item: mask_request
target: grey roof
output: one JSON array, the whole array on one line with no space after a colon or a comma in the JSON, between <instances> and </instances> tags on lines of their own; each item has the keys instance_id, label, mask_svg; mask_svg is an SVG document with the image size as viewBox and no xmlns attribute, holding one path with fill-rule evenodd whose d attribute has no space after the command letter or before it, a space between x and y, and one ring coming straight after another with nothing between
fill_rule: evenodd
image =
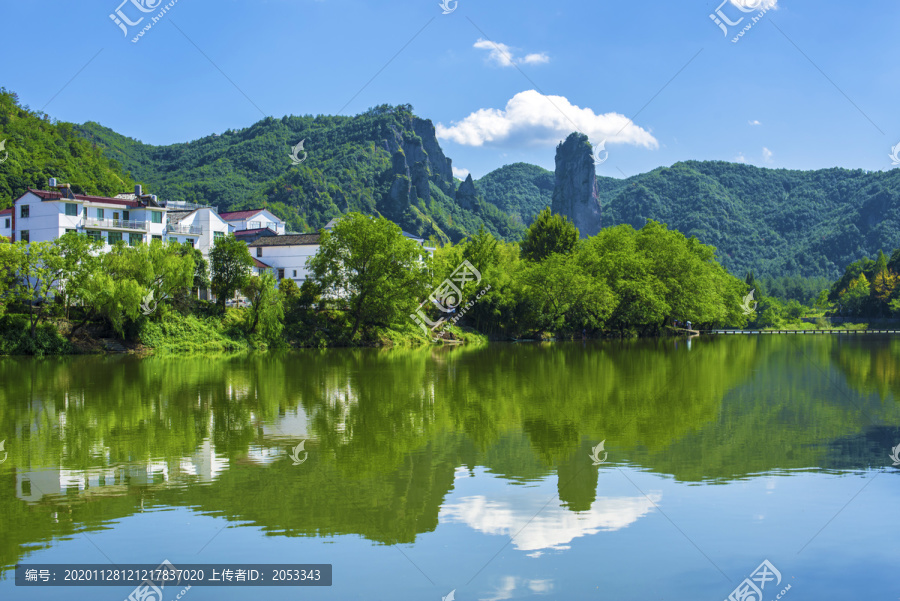
<instances>
[{"instance_id":1,"label":"grey roof","mask_svg":"<svg viewBox=\"0 0 900 601\"><path fill-rule=\"evenodd\" d=\"M334 228L334 227L338 222L340 218L333 218L325 225L323 229L330 230Z\"/></svg>"},{"instance_id":2,"label":"grey roof","mask_svg":"<svg viewBox=\"0 0 900 601\"><path fill-rule=\"evenodd\" d=\"M190 215L196 212L196 208L195 210L171 210L167 212L167 217L170 223L177 224Z\"/></svg>"},{"instance_id":3,"label":"grey roof","mask_svg":"<svg viewBox=\"0 0 900 601\"><path fill-rule=\"evenodd\" d=\"M247 246L254 247L279 246L308 245L312 245L319 244L321 235L317 234L295 234L272 236L262 237L251 243Z\"/></svg>"}]
</instances>

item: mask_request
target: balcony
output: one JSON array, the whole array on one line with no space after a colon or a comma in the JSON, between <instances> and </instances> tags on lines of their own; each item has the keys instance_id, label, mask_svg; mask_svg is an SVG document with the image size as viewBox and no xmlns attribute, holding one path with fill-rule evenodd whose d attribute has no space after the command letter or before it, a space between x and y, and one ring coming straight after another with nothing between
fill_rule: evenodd
<instances>
[{"instance_id":1,"label":"balcony","mask_svg":"<svg viewBox=\"0 0 900 601\"><path fill-rule=\"evenodd\" d=\"M171 224L167 226L166 231L167 234L175 234L198 235L202 234L202 226L184 225L171 225Z\"/></svg>"},{"instance_id":2,"label":"balcony","mask_svg":"<svg viewBox=\"0 0 900 601\"><path fill-rule=\"evenodd\" d=\"M87 228L121 229L128 230L147 231L148 225L147 221L112 219L85 218L84 225Z\"/></svg>"}]
</instances>

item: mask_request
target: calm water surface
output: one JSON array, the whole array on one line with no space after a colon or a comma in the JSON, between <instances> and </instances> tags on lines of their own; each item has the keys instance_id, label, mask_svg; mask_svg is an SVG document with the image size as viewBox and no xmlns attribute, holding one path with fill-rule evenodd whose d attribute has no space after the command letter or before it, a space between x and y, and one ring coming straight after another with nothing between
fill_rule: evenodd
<instances>
[{"instance_id":1,"label":"calm water surface","mask_svg":"<svg viewBox=\"0 0 900 601\"><path fill-rule=\"evenodd\" d=\"M7 457L0 465L0 599L123 600L134 587L28 588L14 587L14 565L38 563L331 563L334 585L326 589L193 587L182 599L440 600L452 591L457 601L519 599L724 600L767 559L781 578L764 582L763 601L781 599L897 600L900 596L900 469L889 456L900 440L900 337L747 336L673 341L495 345L479 349L335 350L256 356L193 358L86 357L0 360L0 435ZM172 601L179 590L167 586L163 601Z\"/></svg>"}]
</instances>

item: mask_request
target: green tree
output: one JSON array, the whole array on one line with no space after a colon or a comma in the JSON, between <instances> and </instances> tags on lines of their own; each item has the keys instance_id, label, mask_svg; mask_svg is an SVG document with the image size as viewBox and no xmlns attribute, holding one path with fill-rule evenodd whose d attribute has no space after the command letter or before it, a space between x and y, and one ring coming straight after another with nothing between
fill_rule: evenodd
<instances>
[{"instance_id":1,"label":"green tree","mask_svg":"<svg viewBox=\"0 0 900 601\"><path fill-rule=\"evenodd\" d=\"M357 213L349 213L340 219L332 231L323 231L318 253L307 261L307 265L324 291L333 298L346 299L349 317L352 323L351 340L361 328L366 329L372 326L392 326L411 313L427 292L428 274L424 258L425 252L418 244L404 236L397 225L383 218L373 218Z\"/></svg>"},{"instance_id":2,"label":"green tree","mask_svg":"<svg viewBox=\"0 0 900 601\"><path fill-rule=\"evenodd\" d=\"M253 260L246 244L236 238L232 233L215 241L213 248L210 250L211 286L213 292L217 297L216 301L220 311L224 313L226 300L232 297L236 291L243 287L253 264Z\"/></svg>"},{"instance_id":3,"label":"green tree","mask_svg":"<svg viewBox=\"0 0 900 601\"><path fill-rule=\"evenodd\" d=\"M17 242L14 246L18 249L19 255L14 261L18 263L19 283L11 289L16 299L26 305L31 336L35 335L37 325L49 315L52 305L52 299L65 276L66 263L59 245L52 242L37 242L31 243Z\"/></svg>"},{"instance_id":4,"label":"green tree","mask_svg":"<svg viewBox=\"0 0 900 601\"><path fill-rule=\"evenodd\" d=\"M552 213L549 207L541 211L526 232L521 245L522 258L532 261L540 261L554 253L569 254L574 250L578 243L579 233L575 225L564 216Z\"/></svg>"},{"instance_id":5,"label":"green tree","mask_svg":"<svg viewBox=\"0 0 900 601\"><path fill-rule=\"evenodd\" d=\"M265 272L256 277L251 276L246 279L241 291L250 303L250 307L247 313L247 327L250 334L258 333L267 340L274 341L279 337L284 327L284 313L282 297L277 288L274 276L270 272ZM293 280L281 280L294 284Z\"/></svg>"}]
</instances>

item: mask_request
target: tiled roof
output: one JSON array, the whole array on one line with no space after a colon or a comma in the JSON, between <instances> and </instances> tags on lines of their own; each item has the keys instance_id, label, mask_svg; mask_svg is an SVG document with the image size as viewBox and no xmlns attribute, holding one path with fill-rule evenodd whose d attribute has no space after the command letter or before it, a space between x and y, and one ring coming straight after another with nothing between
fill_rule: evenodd
<instances>
[{"instance_id":1,"label":"tiled roof","mask_svg":"<svg viewBox=\"0 0 900 601\"><path fill-rule=\"evenodd\" d=\"M255 267L259 268L268 269L272 267L265 263L264 263L253 257L254 265Z\"/></svg>"},{"instance_id":2,"label":"tiled roof","mask_svg":"<svg viewBox=\"0 0 900 601\"><path fill-rule=\"evenodd\" d=\"M13 210L13 208L11 207L6 209L0 210L0 215L3 215L12 214Z\"/></svg>"},{"instance_id":3,"label":"tiled roof","mask_svg":"<svg viewBox=\"0 0 900 601\"><path fill-rule=\"evenodd\" d=\"M96 196L74 194L74 199L84 201L96 203L112 204L121 206L136 207L142 206L140 202L135 201ZM39 190L28 188L28 192L32 193L44 200L68 200L59 192L54 192Z\"/></svg>"},{"instance_id":4,"label":"tiled roof","mask_svg":"<svg viewBox=\"0 0 900 601\"><path fill-rule=\"evenodd\" d=\"M174 225L179 223L192 214L197 210L191 210L187 211L167 211L167 218L170 223Z\"/></svg>"},{"instance_id":5,"label":"tiled roof","mask_svg":"<svg viewBox=\"0 0 900 601\"><path fill-rule=\"evenodd\" d=\"M291 234L275 236L262 237L247 246L254 247L282 246L305 245L310 245L319 244L320 240L320 234Z\"/></svg>"},{"instance_id":6,"label":"tiled roof","mask_svg":"<svg viewBox=\"0 0 900 601\"><path fill-rule=\"evenodd\" d=\"M256 209L254 210L249 210L230 212L220 212L218 215L227 221L238 220L243 220L249 217L251 217L261 212L266 209Z\"/></svg>"},{"instance_id":7,"label":"tiled roof","mask_svg":"<svg viewBox=\"0 0 900 601\"><path fill-rule=\"evenodd\" d=\"M257 229L240 230L233 232L236 237L248 236L267 231L271 233L272 236L277 234L270 228L255 228Z\"/></svg>"}]
</instances>

